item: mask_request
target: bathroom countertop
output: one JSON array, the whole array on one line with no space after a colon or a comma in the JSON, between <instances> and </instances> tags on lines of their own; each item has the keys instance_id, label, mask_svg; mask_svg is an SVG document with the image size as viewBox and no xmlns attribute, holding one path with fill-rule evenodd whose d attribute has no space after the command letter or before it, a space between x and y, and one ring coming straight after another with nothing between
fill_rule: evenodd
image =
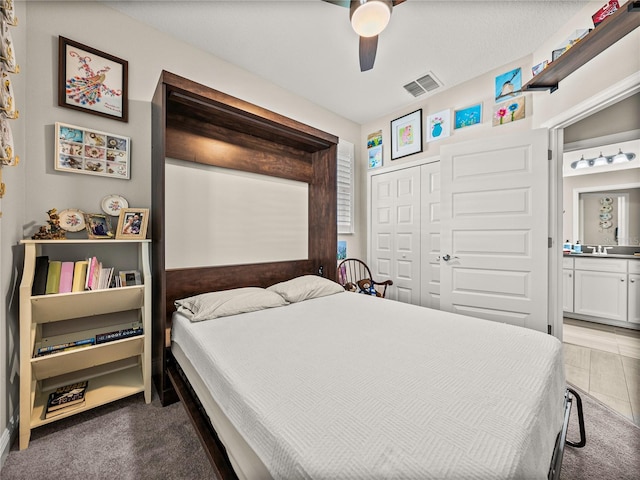
<instances>
[{"instance_id":1,"label":"bathroom countertop","mask_svg":"<svg viewBox=\"0 0 640 480\"><path fill-rule=\"evenodd\" d=\"M564 253L563 256L568 257L579 257L602 258L615 258L636 260L640 260L640 256L625 254L602 254L582 253L578 254L570 253Z\"/></svg>"}]
</instances>

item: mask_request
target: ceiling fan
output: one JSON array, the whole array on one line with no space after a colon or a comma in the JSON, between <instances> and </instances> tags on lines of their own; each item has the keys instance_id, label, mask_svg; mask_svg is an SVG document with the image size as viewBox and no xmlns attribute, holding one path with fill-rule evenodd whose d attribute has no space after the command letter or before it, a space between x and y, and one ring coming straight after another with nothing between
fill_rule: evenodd
<instances>
[{"instance_id":1,"label":"ceiling fan","mask_svg":"<svg viewBox=\"0 0 640 480\"><path fill-rule=\"evenodd\" d=\"M345 7L349 7L350 11L350 20L353 28L360 37L359 46L359 52L360 68L362 72L372 69L375 61L379 33L381 33L387 25L389 21L393 7L405 2L407 0L351 0L341 1L323 0L323 1Z\"/></svg>"}]
</instances>

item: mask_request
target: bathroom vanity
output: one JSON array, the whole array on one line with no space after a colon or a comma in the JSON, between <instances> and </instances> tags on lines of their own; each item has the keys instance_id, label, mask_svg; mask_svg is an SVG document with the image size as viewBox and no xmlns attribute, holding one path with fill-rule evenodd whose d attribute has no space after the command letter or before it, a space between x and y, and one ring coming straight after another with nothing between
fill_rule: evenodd
<instances>
[{"instance_id":1,"label":"bathroom vanity","mask_svg":"<svg viewBox=\"0 0 640 480\"><path fill-rule=\"evenodd\" d=\"M623 327L640 329L640 256L620 254L597 255L584 253L582 254L565 254L563 258L563 308L565 317L574 318Z\"/></svg>"}]
</instances>

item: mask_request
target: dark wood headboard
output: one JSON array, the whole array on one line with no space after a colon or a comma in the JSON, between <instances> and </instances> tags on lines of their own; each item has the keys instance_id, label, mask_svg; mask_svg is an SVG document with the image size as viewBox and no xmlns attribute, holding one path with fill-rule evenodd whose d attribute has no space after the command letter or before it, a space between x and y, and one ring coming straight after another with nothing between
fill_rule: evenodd
<instances>
[{"instance_id":1,"label":"dark wood headboard","mask_svg":"<svg viewBox=\"0 0 640 480\"><path fill-rule=\"evenodd\" d=\"M153 378L163 406L177 399L165 372L169 356L168 339L174 300L205 292L248 286L266 286L305 274L317 273L322 266L325 277L335 280L335 267L337 247L336 182L337 137L265 109L163 70L152 101L152 219L153 331ZM165 160L169 158L300 181L308 184L308 259L298 261L165 270Z\"/></svg>"}]
</instances>

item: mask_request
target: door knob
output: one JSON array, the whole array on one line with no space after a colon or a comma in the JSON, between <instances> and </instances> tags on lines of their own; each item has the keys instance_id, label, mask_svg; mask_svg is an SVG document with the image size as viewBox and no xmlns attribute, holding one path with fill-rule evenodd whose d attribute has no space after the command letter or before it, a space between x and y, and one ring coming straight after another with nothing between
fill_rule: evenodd
<instances>
[{"instance_id":1,"label":"door knob","mask_svg":"<svg viewBox=\"0 0 640 480\"><path fill-rule=\"evenodd\" d=\"M452 257L448 254L446 254L441 258L446 262L453 259L454 260L456 260L460 258L456 256Z\"/></svg>"}]
</instances>

